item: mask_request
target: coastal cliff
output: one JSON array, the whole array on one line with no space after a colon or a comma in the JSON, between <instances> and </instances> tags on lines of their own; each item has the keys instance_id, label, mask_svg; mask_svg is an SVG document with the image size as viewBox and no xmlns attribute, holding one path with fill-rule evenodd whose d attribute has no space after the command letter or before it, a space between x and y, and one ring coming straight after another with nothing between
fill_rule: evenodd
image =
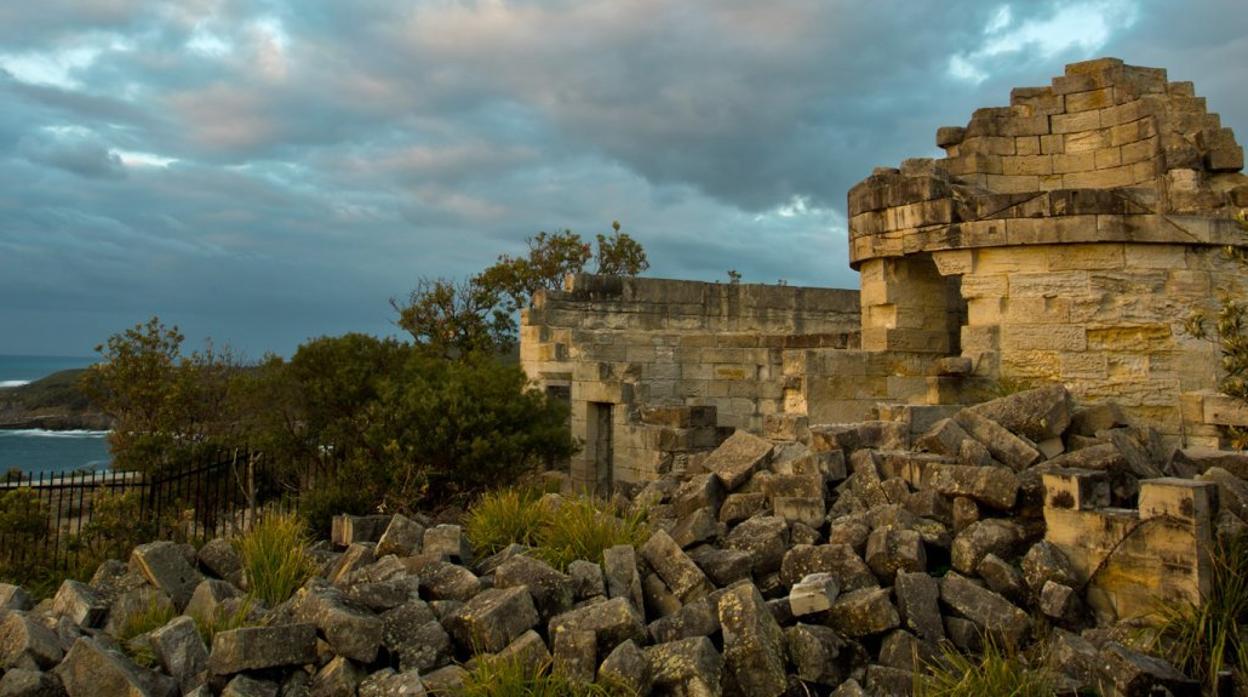
<instances>
[{"instance_id":1,"label":"coastal cliff","mask_svg":"<svg viewBox=\"0 0 1248 697\"><path fill-rule=\"evenodd\" d=\"M67 370L52 374L40 380L19 387L0 389L0 429L95 430L108 430L111 426L111 419L101 411L93 406L76 384L83 370Z\"/></svg>"}]
</instances>

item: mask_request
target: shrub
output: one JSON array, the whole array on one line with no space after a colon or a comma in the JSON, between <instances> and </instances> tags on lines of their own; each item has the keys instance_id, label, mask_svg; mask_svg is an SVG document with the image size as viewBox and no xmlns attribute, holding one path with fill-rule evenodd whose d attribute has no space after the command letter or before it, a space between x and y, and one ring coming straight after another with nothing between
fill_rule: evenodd
<instances>
[{"instance_id":1,"label":"shrub","mask_svg":"<svg viewBox=\"0 0 1248 697\"><path fill-rule=\"evenodd\" d=\"M555 509L548 512L538 534L537 555L557 568L564 569L573 561L580 559L601 563L603 551L611 547L623 544L637 546L644 544L649 535L643 513L631 514L617 511L603 502L587 498L578 498L565 501Z\"/></svg>"},{"instance_id":2,"label":"shrub","mask_svg":"<svg viewBox=\"0 0 1248 697\"><path fill-rule=\"evenodd\" d=\"M605 502L591 498L567 498L556 504L547 505L540 502L540 493L535 489L509 488L490 493L482 497L469 511L466 532L475 549L486 554L496 552L513 543L532 547L535 555L559 569L578 559L600 562L605 549L622 544L640 546L649 537L643 514L631 514L618 511Z\"/></svg>"},{"instance_id":3,"label":"shrub","mask_svg":"<svg viewBox=\"0 0 1248 697\"><path fill-rule=\"evenodd\" d=\"M919 697L1051 697L1055 694L1053 676L1046 668L1031 666L1018 654L1012 651L1002 651L991 641L985 641L984 654L977 660L948 647L936 663L928 666L926 675L915 674L915 694Z\"/></svg>"},{"instance_id":4,"label":"shrub","mask_svg":"<svg viewBox=\"0 0 1248 697\"><path fill-rule=\"evenodd\" d=\"M543 511L537 503L541 493L531 488L517 487L498 490L484 494L470 509L466 521L466 532L477 553L484 555L494 554L512 543L518 543L529 547L537 545L539 531L544 519Z\"/></svg>"},{"instance_id":5,"label":"shrub","mask_svg":"<svg viewBox=\"0 0 1248 697\"><path fill-rule=\"evenodd\" d=\"M617 685L588 684L577 682L552 672L549 663L542 665L534 672L518 661L495 659L491 660L478 660L474 668L465 679L462 690L456 693L461 697L636 697L632 691Z\"/></svg>"},{"instance_id":6,"label":"shrub","mask_svg":"<svg viewBox=\"0 0 1248 697\"><path fill-rule=\"evenodd\" d=\"M1206 685L1210 694L1215 693L1218 673L1228 668L1235 670L1239 682L1248 680L1248 534L1242 533L1234 537L1219 541L1213 550L1211 592L1199 605L1177 606L1162 606L1158 613L1161 620L1152 649L1156 653Z\"/></svg>"},{"instance_id":7,"label":"shrub","mask_svg":"<svg viewBox=\"0 0 1248 697\"><path fill-rule=\"evenodd\" d=\"M241 556L250 594L270 607L276 606L289 598L315 571L315 563L308 550L308 536L302 521L294 515L277 514L266 517L254 525L250 531L235 542Z\"/></svg>"},{"instance_id":8,"label":"shrub","mask_svg":"<svg viewBox=\"0 0 1248 697\"><path fill-rule=\"evenodd\" d=\"M178 615L171 604L160 604L154 596L145 608L127 617L118 629L117 639L131 658L140 665L150 667L156 664L156 658L149 644L141 641L137 642L131 641L137 637L167 624Z\"/></svg>"},{"instance_id":9,"label":"shrub","mask_svg":"<svg viewBox=\"0 0 1248 697\"><path fill-rule=\"evenodd\" d=\"M136 489L118 492L101 487L91 495L91 518L74 543L79 551L94 559L125 558L134 546L156 539L156 527L142 515L142 492Z\"/></svg>"}]
</instances>

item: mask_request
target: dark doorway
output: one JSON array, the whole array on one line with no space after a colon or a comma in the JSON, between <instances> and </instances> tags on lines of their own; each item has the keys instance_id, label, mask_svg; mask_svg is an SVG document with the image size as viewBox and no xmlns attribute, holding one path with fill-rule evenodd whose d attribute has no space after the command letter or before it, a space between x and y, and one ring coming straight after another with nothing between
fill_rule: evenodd
<instances>
[{"instance_id":1,"label":"dark doorway","mask_svg":"<svg viewBox=\"0 0 1248 697\"><path fill-rule=\"evenodd\" d=\"M587 416L589 456L591 460L595 477L595 489L598 494L608 497L611 493L614 480L613 461L613 426L612 415L613 407L612 403L589 402Z\"/></svg>"}]
</instances>

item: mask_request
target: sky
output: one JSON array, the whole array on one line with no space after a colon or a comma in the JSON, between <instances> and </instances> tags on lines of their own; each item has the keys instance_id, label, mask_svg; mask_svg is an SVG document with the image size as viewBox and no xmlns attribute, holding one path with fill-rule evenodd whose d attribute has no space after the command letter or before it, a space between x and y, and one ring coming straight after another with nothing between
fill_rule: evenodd
<instances>
[{"instance_id":1,"label":"sky","mask_svg":"<svg viewBox=\"0 0 1248 697\"><path fill-rule=\"evenodd\" d=\"M1136 65L1168 68L1171 80L1192 80L1227 126L1248 130L1248 1L1117 0L1012 2L883 0L538 0L478 2L371 0L44 0L0 3L0 354L87 355L105 338L153 315L181 327L193 345L209 336L254 358L270 351L287 354L308 338L346 332L395 333L389 298L404 297L420 277L463 277L524 248L527 236L569 228L590 238L616 220L648 250L652 276L724 281L733 268L747 281L856 288L857 276L846 264L846 190L877 167L917 156L940 156L933 139L939 125L965 125L975 107L1007 104L1010 87L1047 84L1069 62L1112 54Z\"/></svg>"}]
</instances>

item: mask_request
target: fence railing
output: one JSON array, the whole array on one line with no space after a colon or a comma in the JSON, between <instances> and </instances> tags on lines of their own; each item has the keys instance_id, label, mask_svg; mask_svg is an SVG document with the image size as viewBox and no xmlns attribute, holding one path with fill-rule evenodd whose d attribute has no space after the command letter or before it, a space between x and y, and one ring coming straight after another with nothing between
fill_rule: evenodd
<instances>
[{"instance_id":1,"label":"fence railing","mask_svg":"<svg viewBox=\"0 0 1248 697\"><path fill-rule=\"evenodd\" d=\"M277 511L297 511L299 485L285 481L261 459L242 452L213 456L153 474L107 470L94 472L10 474L0 475L0 564L37 564L61 569L86 559L96 560L111 557L125 559L132 545L161 538L196 542L246 529L258 516Z\"/></svg>"}]
</instances>

